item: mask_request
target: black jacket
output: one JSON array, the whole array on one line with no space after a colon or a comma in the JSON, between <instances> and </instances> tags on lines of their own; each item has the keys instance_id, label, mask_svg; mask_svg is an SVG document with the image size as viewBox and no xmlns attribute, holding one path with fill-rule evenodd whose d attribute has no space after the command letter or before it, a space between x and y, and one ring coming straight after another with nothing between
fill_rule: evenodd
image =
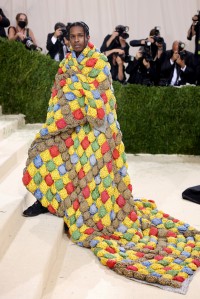
<instances>
[{"instance_id":1,"label":"black jacket","mask_svg":"<svg viewBox=\"0 0 200 299\"><path fill-rule=\"evenodd\" d=\"M159 85L163 86L164 85L170 85L170 83L172 79L174 71L175 66L177 70L177 78L180 78L180 81L176 81L178 82L174 85L185 85L186 83L195 84L195 59L194 54L190 52L185 50L185 55L184 59L185 61L186 67L185 71L182 71L181 68L176 62L173 64L170 63L170 59L173 55L173 51L171 50L165 51L167 52L162 53L160 60L161 65L160 68L160 81Z\"/></svg>"},{"instance_id":2,"label":"black jacket","mask_svg":"<svg viewBox=\"0 0 200 299\"><path fill-rule=\"evenodd\" d=\"M10 25L10 21L9 20L4 14L1 8L0 9L0 15L2 16L2 20L0 22L0 37L6 37L6 33L4 28L9 26Z\"/></svg>"},{"instance_id":3,"label":"black jacket","mask_svg":"<svg viewBox=\"0 0 200 299\"><path fill-rule=\"evenodd\" d=\"M126 68L126 73L130 75L128 80L127 81L128 83L145 85L150 86L154 85L155 80L156 76L156 72L155 63L152 61L150 61L150 67L148 70L143 64L143 58L139 58L138 60L134 59L134 60L129 62Z\"/></svg>"},{"instance_id":4,"label":"black jacket","mask_svg":"<svg viewBox=\"0 0 200 299\"><path fill-rule=\"evenodd\" d=\"M200 52L200 47L199 43L200 37L200 24L199 24L200 22L198 21L194 28L196 34L195 35L195 50L194 54L197 56L199 56L198 53L199 50ZM191 33L187 38L188 40L192 40L192 31Z\"/></svg>"},{"instance_id":5,"label":"black jacket","mask_svg":"<svg viewBox=\"0 0 200 299\"><path fill-rule=\"evenodd\" d=\"M103 52L108 51L114 49L123 49L125 53L125 56L128 56L129 54L129 46L127 42L126 41L126 45L125 48L122 48L120 42L119 43L119 38L117 37L113 40L109 46L108 48L106 45L107 41L108 41L111 36L112 35L107 35L104 39L104 40L100 48L100 51ZM112 60L112 55L114 54L112 54L107 57L109 62L111 65L111 66L113 65Z\"/></svg>"},{"instance_id":6,"label":"black jacket","mask_svg":"<svg viewBox=\"0 0 200 299\"><path fill-rule=\"evenodd\" d=\"M54 33L49 33L47 37L47 40L46 47L48 51L48 53L53 60L56 54L59 54L59 60L61 61L64 57L64 53L63 48L64 44L63 40L58 38L55 44L53 44L51 38L53 37Z\"/></svg>"}]
</instances>

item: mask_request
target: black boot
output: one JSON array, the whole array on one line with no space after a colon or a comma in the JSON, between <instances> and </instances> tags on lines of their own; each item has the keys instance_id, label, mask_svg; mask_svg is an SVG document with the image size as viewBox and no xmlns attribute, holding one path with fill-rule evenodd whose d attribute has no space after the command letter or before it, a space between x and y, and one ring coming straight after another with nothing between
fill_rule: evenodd
<instances>
[{"instance_id":1,"label":"black boot","mask_svg":"<svg viewBox=\"0 0 200 299\"><path fill-rule=\"evenodd\" d=\"M25 210L22 215L26 217L31 217L36 216L40 214L43 214L48 212L48 209L42 206L40 202L37 200L34 204Z\"/></svg>"}]
</instances>

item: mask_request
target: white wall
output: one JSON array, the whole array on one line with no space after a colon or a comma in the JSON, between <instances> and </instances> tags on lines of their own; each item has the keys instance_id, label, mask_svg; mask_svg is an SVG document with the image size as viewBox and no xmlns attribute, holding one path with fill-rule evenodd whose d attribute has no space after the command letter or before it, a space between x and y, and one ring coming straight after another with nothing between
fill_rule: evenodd
<instances>
[{"instance_id":1,"label":"white wall","mask_svg":"<svg viewBox=\"0 0 200 299\"><path fill-rule=\"evenodd\" d=\"M167 48L170 49L173 41L178 39L186 43L186 48L191 51L194 51L194 40L187 42L187 32L191 24L191 19L200 7L200 0L39 0L0 0L0 6L6 15L10 20L12 25L16 24L15 19L16 13L23 12L27 14L29 22L29 26L34 32L38 45L42 47L44 52L46 52L46 40L48 32L53 32L54 24L59 21L66 23L76 21L83 21L89 24L91 40L99 49L105 36L113 31L117 24L128 25L130 28L129 32L130 36L128 40L146 38L152 28L159 25L161 28L161 34L167 43ZM131 54L135 54L135 49L131 47L130 50Z\"/></svg>"}]
</instances>

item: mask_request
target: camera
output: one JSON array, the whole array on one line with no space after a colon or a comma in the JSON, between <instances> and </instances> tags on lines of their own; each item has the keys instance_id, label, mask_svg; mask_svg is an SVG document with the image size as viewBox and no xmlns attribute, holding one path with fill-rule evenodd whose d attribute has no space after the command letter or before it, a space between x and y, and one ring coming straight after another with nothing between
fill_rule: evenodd
<instances>
[{"instance_id":1,"label":"camera","mask_svg":"<svg viewBox=\"0 0 200 299\"><path fill-rule=\"evenodd\" d=\"M179 53L181 61L182 60L184 60L186 56L186 51L184 51L186 50L182 51Z\"/></svg>"},{"instance_id":2,"label":"camera","mask_svg":"<svg viewBox=\"0 0 200 299\"><path fill-rule=\"evenodd\" d=\"M123 39L127 39L129 36L129 34L127 32L129 31L129 27L128 26L118 25L117 27L116 25L115 31L119 33L119 37L120 35Z\"/></svg>"},{"instance_id":3,"label":"camera","mask_svg":"<svg viewBox=\"0 0 200 299\"><path fill-rule=\"evenodd\" d=\"M27 49L37 51L42 51L42 48L39 47L35 45L30 37L29 38L25 38L24 41L23 41Z\"/></svg>"},{"instance_id":4,"label":"camera","mask_svg":"<svg viewBox=\"0 0 200 299\"><path fill-rule=\"evenodd\" d=\"M155 32L154 35L156 36L160 35L160 28L161 27L157 26L154 28Z\"/></svg>"},{"instance_id":5,"label":"camera","mask_svg":"<svg viewBox=\"0 0 200 299\"><path fill-rule=\"evenodd\" d=\"M144 58L147 62L153 61L153 58L151 54L151 42L147 41L145 42L145 46L141 47L142 59Z\"/></svg>"},{"instance_id":6,"label":"camera","mask_svg":"<svg viewBox=\"0 0 200 299\"><path fill-rule=\"evenodd\" d=\"M154 42L157 42L159 44L163 44L164 43L164 39L162 37L158 36L154 35L156 36L153 36Z\"/></svg>"},{"instance_id":7,"label":"camera","mask_svg":"<svg viewBox=\"0 0 200 299\"><path fill-rule=\"evenodd\" d=\"M66 23L68 24L64 27L61 27L59 28L61 31L62 32L60 36L59 37L60 40L63 40L64 36L68 41L69 39L69 28L71 24L72 23Z\"/></svg>"},{"instance_id":8,"label":"camera","mask_svg":"<svg viewBox=\"0 0 200 299\"><path fill-rule=\"evenodd\" d=\"M59 38L61 41L64 37L68 38L68 35L66 27L62 27L60 28L59 28L61 32L61 34L60 34Z\"/></svg>"},{"instance_id":9,"label":"camera","mask_svg":"<svg viewBox=\"0 0 200 299\"><path fill-rule=\"evenodd\" d=\"M180 56L180 59L183 60L184 60L184 59L186 55L186 51L184 50L185 46L185 43L181 42L179 42L178 48L178 52Z\"/></svg>"},{"instance_id":10,"label":"camera","mask_svg":"<svg viewBox=\"0 0 200 299\"><path fill-rule=\"evenodd\" d=\"M196 17L195 20L193 16L192 21L197 22L199 22L200 24L200 10L198 10L196 15L194 16Z\"/></svg>"},{"instance_id":11,"label":"camera","mask_svg":"<svg viewBox=\"0 0 200 299\"><path fill-rule=\"evenodd\" d=\"M181 42L179 42L178 49L179 54L180 54L181 50L182 52L185 47L185 43Z\"/></svg>"},{"instance_id":12,"label":"camera","mask_svg":"<svg viewBox=\"0 0 200 299\"><path fill-rule=\"evenodd\" d=\"M151 42L147 40L145 40L145 47L150 47L151 46Z\"/></svg>"},{"instance_id":13,"label":"camera","mask_svg":"<svg viewBox=\"0 0 200 299\"><path fill-rule=\"evenodd\" d=\"M134 56L130 55L120 54L117 53L116 55L118 56L126 63L130 62L134 60Z\"/></svg>"},{"instance_id":14,"label":"camera","mask_svg":"<svg viewBox=\"0 0 200 299\"><path fill-rule=\"evenodd\" d=\"M151 54L145 51L143 51L142 54L143 54L142 57L143 58L147 61L146 62L154 61L153 60L153 58Z\"/></svg>"},{"instance_id":15,"label":"camera","mask_svg":"<svg viewBox=\"0 0 200 299\"><path fill-rule=\"evenodd\" d=\"M125 61L127 63L134 61L134 56L130 55L129 55L125 56L124 62Z\"/></svg>"}]
</instances>

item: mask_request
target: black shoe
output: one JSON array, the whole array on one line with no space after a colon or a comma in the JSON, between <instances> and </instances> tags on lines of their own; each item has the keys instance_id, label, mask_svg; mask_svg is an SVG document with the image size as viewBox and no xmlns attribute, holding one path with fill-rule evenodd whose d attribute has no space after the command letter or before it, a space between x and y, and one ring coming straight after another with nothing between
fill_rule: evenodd
<instances>
[{"instance_id":1,"label":"black shoe","mask_svg":"<svg viewBox=\"0 0 200 299\"><path fill-rule=\"evenodd\" d=\"M43 214L48 212L48 209L42 206L40 202L38 201L35 202L35 203L24 211L22 215L26 217L31 217L36 216L40 214Z\"/></svg>"},{"instance_id":2,"label":"black shoe","mask_svg":"<svg viewBox=\"0 0 200 299\"><path fill-rule=\"evenodd\" d=\"M64 221L64 231L67 233L69 229L66 223Z\"/></svg>"}]
</instances>

